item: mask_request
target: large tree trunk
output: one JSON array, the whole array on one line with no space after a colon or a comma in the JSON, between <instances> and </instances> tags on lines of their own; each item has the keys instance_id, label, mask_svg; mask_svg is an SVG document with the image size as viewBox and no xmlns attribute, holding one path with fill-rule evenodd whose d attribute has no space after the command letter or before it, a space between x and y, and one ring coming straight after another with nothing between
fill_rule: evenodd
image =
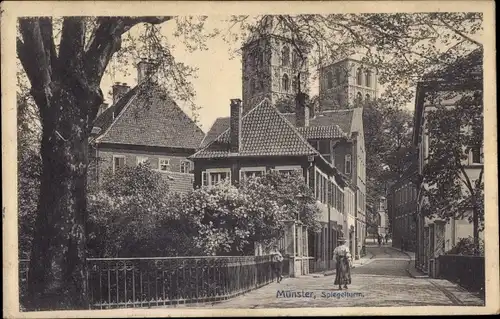
<instances>
[{"instance_id":1,"label":"large tree trunk","mask_svg":"<svg viewBox=\"0 0 500 319\"><path fill-rule=\"evenodd\" d=\"M29 289L29 308L41 310L68 309L88 309L87 293L85 248L86 238L85 226L87 210L86 193L88 150L88 117L80 101L88 101L82 89L74 93L75 89L69 86L61 89L59 94L51 99L51 109L42 119L44 128L42 138L41 154L43 163L40 198L33 245L30 261L28 290Z\"/></svg>"}]
</instances>

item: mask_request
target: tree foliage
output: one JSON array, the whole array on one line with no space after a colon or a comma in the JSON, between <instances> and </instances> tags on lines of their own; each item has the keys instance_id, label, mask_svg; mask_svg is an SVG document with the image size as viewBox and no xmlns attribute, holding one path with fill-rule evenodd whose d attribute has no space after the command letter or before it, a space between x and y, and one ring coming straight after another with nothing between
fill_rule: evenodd
<instances>
[{"instance_id":1,"label":"tree foliage","mask_svg":"<svg viewBox=\"0 0 500 319\"><path fill-rule=\"evenodd\" d=\"M367 202L377 208L381 196L385 196L388 189L409 167L415 159L415 155L412 145L412 140L413 118L411 113L405 109L392 106L383 100L377 99L365 103L363 110L363 122L365 138L366 156L367 188Z\"/></svg>"},{"instance_id":2,"label":"tree foliage","mask_svg":"<svg viewBox=\"0 0 500 319\"><path fill-rule=\"evenodd\" d=\"M430 217L438 217L448 220L452 218L467 218L474 223L475 233L475 239L479 235L476 233L484 228L484 172L482 148L483 144L483 108L482 87L477 89L441 92L439 97L433 94L432 103L436 107L426 115L426 127L428 134L428 153L423 174L423 183L427 186L424 190L424 195L428 200L423 207L424 212ZM475 167L471 160L473 150L477 152L479 161ZM452 107L446 106L450 99L456 101Z\"/></svg>"},{"instance_id":3,"label":"tree foliage","mask_svg":"<svg viewBox=\"0 0 500 319\"><path fill-rule=\"evenodd\" d=\"M191 236L193 230L189 228L192 223L188 220L187 216L174 209L177 199L175 195L170 192L167 180L158 172L151 170L148 165L140 165L136 167L126 167L114 173L107 171L104 175L103 182L96 192L89 194L89 253L96 257L135 257L176 256L196 253Z\"/></svg>"}]
</instances>

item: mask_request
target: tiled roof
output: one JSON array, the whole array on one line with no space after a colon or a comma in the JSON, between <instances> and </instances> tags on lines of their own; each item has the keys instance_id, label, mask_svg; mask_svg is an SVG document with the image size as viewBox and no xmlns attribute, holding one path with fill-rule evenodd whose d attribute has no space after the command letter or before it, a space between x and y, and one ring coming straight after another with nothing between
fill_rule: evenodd
<instances>
[{"instance_id":1,"label":"tiled roof","mask_svg":"<svg viewBox=\"0 0 500 319\"><path fill-rule=\"evenodd\" d=\"M230 124L230 118L228 117L219 117L221 118L217 118L205 136L205 137L201 143L200 148L202 148L206 146L213 141L219 136L226 130L229 128Z\"/></svg>"},{"instance_id":2,"label":"tiled roof","mask_svg":"<svg viewBox=\"0 0 500 319\"><path fill-rule=\"evenodd\" d=\"M115 104L105 111L96 119L95 126L101 127L101 135L95 139L99 142L166 147L194 149L198 148L204 136L203 132L165 92L161 87L155 85L137 86L130 91Z\"/></svg>"},{"instance_id":3,"label":"tiled roof","mask_svg":"<svg viewBox=\"0 0 500 319\"><path fill-rule=\"evenodd\" d=\"M338 138L347 137L347 135L342 131L338 125L334 125L332 126L318 126L298 127L297 130L307 139L319 139Z\"/></svg>"},{"instance_id":4,"label":"tiled roof","mask_svg":"<svg viewBox=\"0 0 500 319\"><path fill-rule=\"evenodd\" d=\"M162 176L166 179L168 184L171 191L176 193L183 194L187 193L193 189L194 178L194 174L188 174L176 172L162 172Z\"/></svg>"},{"instance_id":5,"label":"tiled roof","mask_svg":"<svg viewBox=\"0 0 500 319\"><path fill-rule=\"evenodd\" d=\"M332 126L336 125L340 128L343 133L349 134L351 133L354 109L345 109L341 110L331 110L319 112L314 117L309 120L309 127L317 127ZM295 124L295 113L288 113L283 115L292 123Z\"/></svg>"},{"instance_id":6,"label":"tiled roof","mask_svg":"<svg viewBox=\"0 0 500 319\"><path fill-rule=\"evenodd\" d=\"M229 149L230 132L228 128L216 139L198 152L191 156L191 158L216 158L236 156L294 156L318 154L318 152L306 141L292 124L266 99L257 106L242 117L241 126L241 142L238 154L230 154Z\"/></svg>"}]
</instances>

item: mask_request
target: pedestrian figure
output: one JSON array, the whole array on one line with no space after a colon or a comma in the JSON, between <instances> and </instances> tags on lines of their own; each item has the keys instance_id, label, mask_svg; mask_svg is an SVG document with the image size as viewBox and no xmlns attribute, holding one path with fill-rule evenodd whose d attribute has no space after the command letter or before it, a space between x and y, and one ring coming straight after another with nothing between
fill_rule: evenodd
<instances>
[{"instance_id":1,"label":"pedestrian figure","mask_svg":"<svg viewBox=\"0 0 500 319\"><path fill-rule=\"evenodd\" d=\"M385 243L388 244L389 235L387 233L385 236Z\"/></svg>"},{"instance_id":2,"label":"pedestrian figure","mask_svg":"<svg viewBox=\"0 0 500 319\"><path fill-rule=\"evenodd\" d=\"M334 284L339 286L339 290L342 290L342 284L344 289L348 289L348 284L351 284L351 274L350 270L352 263L352 257L348 246L344 238L340 237L338 240L339 246L335 248L333 253L333 257L336 262L336 275L335 279Z\"/></svg>"},{"instance_id":3,"label":"pedestrian figure","mask_svg":"<svg viewBox=\"0 0 500 319\"><path fill-rule=\"evenodd\" d=\"M277 245L276 244L273 248L273 250L271 253L273 257L273 261L274 271L276 275L278 284L282 279L282 267L283 257L280 251L279 250Z\"/></svg>"},{"instance_id":4,"label":"pedestrian figure","mask_svg":"<svg viewBox=\"0 0 500 319\"><path fill-rule=\"evenodd\" d=\"M382 238L379 234L378 236L378 246L380 247L381 246Z\"/></svg>"}]
</instances>

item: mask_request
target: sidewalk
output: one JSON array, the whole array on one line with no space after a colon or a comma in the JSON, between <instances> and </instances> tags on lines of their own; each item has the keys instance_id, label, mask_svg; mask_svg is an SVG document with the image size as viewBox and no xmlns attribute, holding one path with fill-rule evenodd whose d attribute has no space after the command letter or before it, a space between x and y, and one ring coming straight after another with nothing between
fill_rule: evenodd
<instances>
[{"instance_id":1,"label":"sidewalk","mask_svg":"<svg viewBox=\"0 0 500 319\"><path fill-rule=\"evenodd\" d=\"M401 252L405 254L410 257L410 261L406 270L409 275L414 278L428 278L430 277L426 274L422 272L415 267L415 253L413 252L408 251L404 251L399 248L395 247L390 247L390 248Z\"/></svg>"}]
</instances>

